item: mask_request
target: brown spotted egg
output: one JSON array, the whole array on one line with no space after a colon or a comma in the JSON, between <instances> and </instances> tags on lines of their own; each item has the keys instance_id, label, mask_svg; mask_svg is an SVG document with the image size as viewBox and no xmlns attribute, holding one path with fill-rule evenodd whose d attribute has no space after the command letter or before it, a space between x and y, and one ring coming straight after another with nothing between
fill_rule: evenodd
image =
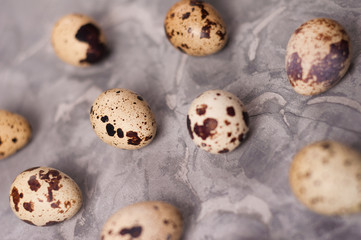
<instances>
[{"instance_id":1,"label":"brown spotted egg","mask_svg":"<svg viewBox=\"0 0 361 240\"><path fill-rule=\"evenodd\" d=\"M345 74L350 66L351 58L351 44L350 39L344 28L337 22L331 19L323 18L317 18L309 21L301 25L293 34L290 39L287 47L286 62L286 69L289 81L296 92L303 95L314 95L322 93L326 91L336 84Z\"/></svg>"},{"instance_id":2,"label":"brown spotted egg","mask_svg":"<svg viewBox=\"0 0 361 240\"><path fill-rule=\"evenodd\" d=\"M166 16L164 24L166 35L169 40L174 47L179 49L180 51L193 56L204 56L213 54L219 51L226 45L228 38L228 34L226 29L226 25L218 12L209 4L202 1L192 0L181 0L171 7Z\"/></svg>"},{"instance_id":3,"label":"brown spotted egg","mask_svg":"<svg viewBox=\"0 0 361 240\"><path fill-rule=\"evenodd\" d=\"M127 206L118 211L108 219L103 228L101 235L101 240L120 240L122 239L127 240L131 239L152 240L160 239L165 240L179 240L181 237L183 229L183 220L181 215L177 208L165 202L153 201L142 202Z\"/></svg>"},{"instance_id":4,"label":"brown spotted egg","mask_svg":"<svg viewBox=\"0 0 361 240\"><path fill-rule=\"evenodd\" d=\"M90 120L93 128L98 137L106 143L115 147L130 150L142 148L150 143L155 137L157 127L154 115L151 109L145 100L141 96L136 93L126 89L111 89L104 92L96 99L91 108L90 115Z\"/></svg>"},{"instance_id":5,"label":"brown spotted egg","mask_svg":"<svg viewBox=\"0 0 361 240\"><path fill-rule=\"evenodd\" d=\"M74 216L78 212L82 205L82 197L81 192L77 184L68 176L62 172L53 168L45 167L35 167L22 172L15 179L10 188L9 199L11 208L17 217L27 223L38 226L49 226L66 220Z\"/></svg>"},{"instance_id":6,"label":"brown spotted egg","mask_svg":"<svg viewBox=\"0 0 361 240\"><path fill-rule=\"evenodd\" d=\"M340 143L333 141L321 141L309 145L301 149L294 157L291 165L289 178L291 187L296 197L301 202L311 210L320 214L329 215L340 215L360 212L361 208L361 154L358 152Z\"/></svg>"},{"instance_id":7,"label":"brown spotted egg","mask_svg":"<svg viewBox=\"0 0 361 240\"><path fill-rule=\"evenodd\" d=\"M5 158L13 154L18 151L22 148L30 141L32 134L31 126L25 118L17 114L9 112L4 110L0 110L0 160Z\"/></svg>"},{"instance_id":8,"label":"brown spotted egg","mask_svg":"<svg viewBox=\"0 0 361 240\"><path fill-rule=\"evenodd\" d=\"M187 119L187 125L189 133L195 144L204 150L214 154L229 152L233 150L243 142L249 129L249 118L244 106L240 100L234 95L228 92L221 90L211 90L203 93L193 101L189 109Z\"/></svg>"},{"instance_id":9,"label":"brown spotted egg","mask_svg":"<svg viewBox=\"0 0 361 240\"><path fill-rule=\"evenodd\" d=\"M76 14L70 14L63 17L55 24L52 34L52 44L55 52L58 57L65 62L77 66L88 66L98 62L104 58L107 52L107 49L105 45L105 38L103 33L95 21L86 15Z\"/></svg>"}]
</instances>

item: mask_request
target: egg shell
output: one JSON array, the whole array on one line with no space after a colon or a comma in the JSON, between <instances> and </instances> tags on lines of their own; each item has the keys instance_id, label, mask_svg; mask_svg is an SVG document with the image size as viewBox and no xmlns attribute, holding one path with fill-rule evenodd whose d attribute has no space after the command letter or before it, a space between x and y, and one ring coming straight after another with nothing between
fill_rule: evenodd
<instances>
[{"instance_id":1,"label":"egg shell","mask_svg":"<svg viewBox=\"0 0 361 240\"><path fill-rule=\"evenodd\" d=\"M179 240L181 237L183 229L183 219L178 209L168 203L156 201L150 201L148 202L141 202L122 208L109 218L102 229L101 238L103 240L127 240L131 239L144 240L168 239L175 240Z\"/></svg>"},{"instance_id":2,"label":"egg shell","mask_svg":"<svg viewBox=\"0 0 361 240\"><path fill-rule=\"evenodd\" d=\"M106 143L112 146L123 149L132 150L141 148L149 144L155 137L157 127L155 118L153 113L147 102L138 94L129 90L116 88L105 91L96 99L92 106L90 113L90 120L94 130L98 137Z\"/></svg>"},{"instance_id":3,"label":"egg shell","mask_svg":"<svg viewBox=\"0 0 361 240\"><path fill-rule=\"evenodd\" d=\"M107 50L105 43L106 41L103 32L94 20L86 15L76 14L70 14L61 18L55 25L52 32L52 45L57 56L65 62L77 66L88 66L98 62L106 56Z\"/></svg>"},{"instance_id":4,"label":"egg shell","mask_svg":"<svg viewBox=\"0 0 361 240\"><path fill-rule=\"evenodd\" d=\"M351 62L351 44L350 39L344 28L337 22L331 19L323 18L317 18L309 21L301 25L293 34L290 39L287 47L286 60L286 69L289 81L296 92L303 95L314 95L322 93L326 91L339 82L341 78L346 74Z\"/></svg>"},{"instance_id":5,"label":"egg shell","mask_svg":"<svg viewBox=\"0 0 361 240\"><path fill-rule=\"evenodd\" d=\"M23 117L17 114L9 112L5 110L0 110L0 160L5 158L13 154L18 151L26 145L31 139L32 134L32 130L30 125L28 121Z\"/></svg>"},{"instance_id":6,"label":"egg shell","mask_svg":"<svg viewBox=\"0 0 361 240\"><path fill-rule=\"evenodd\" d=\"M81 191L76 183L67 175L57 169L46 167L36 167L24 171L17 176L11 186L9 195L10 207L18 218L30 224L38 226L47 226L55 224L71 218L78 212L82 205L82 198Z\"/></svg>"},{"instance_id":7,"label":"egg shell","mask_svg":"<svg viewBox=\"0 0 361 240\"><path fill-rule=\"evenodd\" d=\"M340 143L333 141L321 141L309 145L300 150L294 157L291 165L289 177L291 187L296 197L311 210L317 213L327 215L338 215L354 213L361 211L361 154L354 150Z\"/></svg>"},{"instance_id":8,"label":"egg shell","mask_svg":"<svg viewBox=\"0 0 361 240\"><path fill-rule=\"evenodd\" d=\"M216 53L222 49L226 44L228 39L228 35L225 22L215 8L209 4L202 1L188 0L184 0L178 2L171 7L166 16L164 23L165 32L168 39L173 46L186 54L194 56L204 56Z\"/></svg>"},{"instance_id":9,"label":"egg shell","mask_svg":"<svg viewBox=\"0 0 361 240\"><path fill-rule=\"evenodd\" d=\"M249 129L249 119L248 114L242 102L233 94L222 90L211 90L203 93L193 101L189 109L187 119L187 125L189 133L195 144L204 150L214 154L229 152L233 150L243 142Z\"/></svg>"}]
</instances>

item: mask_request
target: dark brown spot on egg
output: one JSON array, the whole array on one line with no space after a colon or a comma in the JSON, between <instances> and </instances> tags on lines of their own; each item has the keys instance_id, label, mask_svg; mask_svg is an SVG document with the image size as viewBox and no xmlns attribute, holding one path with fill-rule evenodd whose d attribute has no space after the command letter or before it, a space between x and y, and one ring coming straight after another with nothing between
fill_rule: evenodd
<instances>
[{"instance_id":1,"label":"dark brown spot on egg","mask_svg":"<svg viewBox=\"0 0 361 240\"><path fill-rule=\"evenodd\" d=\"M58 200L57 202L53 203L51 203L51 207L54 208L60 208L60 201Z\"/></svg>"},{"instance_id":2,"label":"dark brown spot on egg","mask_svg":"<svg viewBox=\"0 0 361 240\"><path fill-rule=\"evenodd\" d=\"M196 6L202 8L204 8L203 1L197 0L191 0L190 2L190 6Z\"/></svg>"},{"instance_id":3,"label":"dark brown spot on egg","mask_svg":"<svg viewBox=\"0 0 361 240\"><path fill-rule=\"evenodd\" d=\"M238 136L238 140L241 142L243 142L245 138L245 134L241 133L243 134L241 134Z\"/></svg>"},{"instance_id":4,"label":"dark brown spot on egg","mask_svg":"<svg viewBox=\"0 0 361 240\"><path fill-rule=\"evenodd\" d=\"M106 126L106 130L108 135L110 136L114 136L116 132L115 133L114 126L112 124L108 123Z\"/></svg>"},{"instance_id":5,"label":"dark brown spot on egg","mask_svg":"<svg viewBox=\"0 0 361 240\"><path fill-rule=\"evenodd\" d=\"M212 118L208 118L203 121L203 125L201 125L195 124L194 128L194 132L200 137L204 140L208 138L208 137L212 137L214 134L215 133L210 133L214 130L215 130L218 124L217 120Z\"/></svg>"},{"instance_id":6,"label":"dark brown spot on egg","mask_svg":"<svg viewBox=\"0 0 361 240\"><path fill-rule=\"evenodd\" d=\"M188 114L187 117L187 127L189 134L190 135L193 140L194 138L191 126L191 122Z\"/></svg>"},{"instance_id":7,"label":"dark brown spot on egg","mask_svg":"<svg viewBox=\"0 0 361 240\"><path fill-rule=\"evenodd\" d=\"M65 201L64 204L65 208L67 208L67 209L71 207L71 202L69 201Z\"/></svg>"},{"instance_id":8,"label":"dark brown spot on egg","mask_svg":"<svg viewBox=\"0 0 361 240\"><path fill-rule=\"evenodd\" d=\"M34 210L34 203L30 201L31 202L24 202L23 205L24 209L29 212L33 212Z\"/></svg>"},{"instance_id":9,"label":"dark brown spot on egg","mask_svg":"<svg viewBox=\"0 0 361 240\"><path fill-rule=\"evenodd\" d=\"M30 177L28 181L28 185L29 185L31 190L37 192L37 191L41 186L39 182L36 178L36 175L34 175Z\"/></svg>"},{"instance_id":10,"label":"dark brown spot on egg","mask_svg":"<svg viewBox=\"0 0 361 240\"><path fill-rule=\"evenodd\" d=\"M307 77L306 82L310 79L314 79L316 76L316 83L324 83L324 85L328 87L333 85L340 79L339 74L341 70L345 67L345 64L349 56L349 45L348 41L342 40L340 42L336 43L330 45L330 53L323 58L318 64L312 66L311 70Z\"/></svg>"},{"instance_id":11,"label":"dark brown spot on egg","mask_svg":"<svg viewBox=\"0 0 361 240\"><path fill-rule=\"evenodd\" d=\"M108 122L109 120L108 116L103 116L102 118L101 116L101 121L104 123Z\"/></svg>"},{"instance_id":12,"label":"dark brown spot on egg","mask_svg":"<svg viewBox=\"0 0 361 240\"><path fill-rule=\"evenodd\" d=\"M18 213L19 209L18 205L20 201L20 198L22 198L19 193L17 188L15 187L13 187L11 192L11 196L13 201L15 210L16 210Z\"/></svg>"},{"instance_id":13,"label":"dark brown spot on egg","mask_svg":"<svg viewBox=\"0 0 361 240\"><path fill-rule=\"evenodd\" d=\"M2 143L1 137L0 140L0 147Z\"/></svg>"},{"instance_id":14,"label":"dark brown spot on egg","mask_svg":"<svg viewBox=\"0 0 361 240\"><path fill-rule=\"evenodd\" d=\"M206 112L206 110L208 106L205 104L201 104L201 105L197 107L196 111L199 116L200 114L200 116L205 114Z\"/></svg>"},{"instance_id":15,"label":"dark brown spot on egg","mask_svg":"<svg viewBox=\"0 0 361 240\"><path fill-rule=\"evenodd\" d=\"M93 112L93 106L91 106L90 113L91 115Z\"/></svg>"},{"instance_id":16,"label":"dark brown spot on egg","mask_svg":"<svg viewBox=\"0 0 361 240\"><path fill-rule=\"evenodd\" d=\"M325 149L329 149L331 147L330 143L326 142L324 143L322 143L321 147Z\"/></svg>"},{"instance_id":17,"label":"dark brown spot on egg","mask_svg":"<svg viewBox=\"0 0 361 240\"><path fill-rule=\"evenodd\" d=\"M182 20L188 19L190 17L191 13L189 12L186 13L182 15Z\"/></svg>"},{"instance_id":18,"label":"dark brown spot on egg","mask_svg":"<svg viewBox=\"0 0 361 240\"><path fill-rule=\"evenodd\" d=\"M225 153L229 152L229 149L225 148L224 149L219 151L218 153Z\"/></svg>"},{"instance_id":19,"label":"dark brown spot on egg","mask_svg":"<svg viewBox=\"0 0 361 240\"><path fill-rule=\"evenodd\" d=\"M153 136L151 134L149 137L148 135L145 139L145 141L150 141L148 140L152 139Z\"/></svg>"},{"instance_id":20,"label":"dark brown spot on egg","mask_svg":"<svg viewBox=\"0 0 361 240\"><path fill-rule=\"evenodd\" d=\"M18 142L17 141L17 138L13 138L12 141L14 143Z\"/></svg>"},{"instance_id":21,"label":"dark brown spot on egg","mask_svg":"<svg viewBox=\"0 0 361 240\"><path fill-rule=\"evenodd\" d=\"M236 142L237 138L235 137L231 139L230 143L232 143Z\"/></svg>"},{"instance_id":22,"label":"dark brown spot on egg","mask_svg":"<svg viewBox=\"0 0 361 240\"><path fill-rule=\"evenodd\" d=\"M301 80L302 78L302 60L299 56L297 52L295 52L290 56L290 60L287 63L287 74L292 85L294 85L293 82L294 81Z\"/></svg>"},{"instance_id":23,"label":"dark brown spot on egg","mask_svg":"<svg viewBox=\"0 0 361 240\"><path fill-rule=\"evenodd\" d=\"M234 107L230 106L232 107L227 107L226 111L227 109L227 113L228 115L233 117L234 115L235 117L235 112Z\"/></svg>"},{"instance_id":24,"label":"dark brown spot on egg","mask_svg":"<svg viewBox=\"0 0 361 240\"><path fill-rule=\"evenodd\" d=\"M48 194L47 198L48 202L52 202L53 200L53 191L57 191L63 186L59 183L62 178L59 171L55 170L49 170L45 175L43 170L40 170L39 173L40 179L43 180L49 184L48 189Z\"/></svg>"},{"instance_id":25,"label":"dark brown spot on egg","mask_svg":"<svg viewBox=\"0 0 361 240\"><path fill-rule=\"evenodd\" d=\"M221 30L219 30L215 33L220 37L220 40L224 40L226 35L226 32L223 33Z\"/></svg>"},{"instance_id":26,"label":"dark brown spot on egg","mask_svg":"<svg viewBox=\"0 0 361 240\"><path fill-rule=\"evenodd\" d=\"M45 226L51 226L56 224L60 222L61 221L50 221L46 223Z\"/></svg>"},{"instance_id":27,"label":"dark brown spot on egg","mask_svg":"<svg viewBox=\"0 0 361 240\"><path fill-rule=\"evenodd\" d=\"M174 18L175 14L176 13L173 13L169 16L172 18Z\"/></svg>"},{"instance_id":28,"label":"dark brown spot on egg","mask_svg":"<svg viewBox=\"0 0 361 240\"><path fill-rule=\"evenodd\" d=\"M188 33L192 33L192 28L189 27L188 29Z\"/></svg>"},{"instance_id":29,"label":"dark brown spot on egg","mask_svg":"<svg viewBox=\"0 0 361 240\"><path fill-rule=\"evenodd\" d=\"M301 25L300 27L296 29L295 33L296 35L300 33L303 29L303 28Z\"/></svg>"},{"instance_id":30,"label":"dark brown spot on egg","mask_svg":"<svg viewBox=\"0 0 361 240\"><path fill-rule=\"evenodd\" d=\"M177 47L177 49L181 51L182 53L186 53L185 52L181 47Z\"/></svg>"},{"instance_id":31,"label":"dark brown spot on egg","mask_svg":"<svg viewBox=\"0 0 361 240\"><path fill-rule=\"evenodd\" d=\"M137 96L137 99L141 101L145 100L140 96Z\"/></svg>"},{"instance_id":32,"label":"dark brown spot on egg","mask_svg":"<svg viewBox=\"0 0 361 240\"><path fill-rule=\"evenodd\" d=\"M119 138L123 138L124 137L124 133L122 129L120 128L118 128L117 131L117 135Z\"/></svg>"},{"instance_id":33,"label":"dark brown spot on egg","mask_svg":"<svg viewBox=\"0 0 361 240\"><path fill-rule=\"evenodd\" d=\"M200 39L205 38L209 39L210 37L210 33L212 26L216 26L217 25L216 23L211 21L208 18L206 21L206 25L202 27L200 37Z\"/></svg>"},{"instance_id":34,"label":"dark brown spot on egg","mask_svg":"<svg viewBox=\"0 0 361 240\"><path fill-rule=\"evenodd\" d=\"M128 234L133 238L137 238L141 235L142 231L142 227L140 226L134 226L136 227L129 228L125 228L120 231L119 234L123 236Z\"/></svg>"},{"instance_id":35,"label":"dark brown spot on egg","mask_svg":"<svg viewBox=\"0 0 361 240\"><path fill-rule=\"evenodd\" d=\"M189 49L190 47L186 44L181 44L181 47L184 48Z\"/></svg>"},{"instance_id":36,"label":"dark brown spot on egg","mask_svg":"<svg viewBox=\"0 0 361 240\"><path fill-rule=\"evenodd\" d=\"M139 145L142 140L142 138L141 140L138 136L138 133L137 132L129 131L126 134L126 135L129 139L128 140L128 144L131 145Z\"/></svg>"},{"instance_id":37,"label":"dark brown spot on egg","mask_svg":"<svg viewBox=\"0 0 361 240\"><path fill-rule=\"evenodd\" d=\"M89 44L89 46L87 50L87 54L85 59L80 60L80 63L86 62L91 64L94 63L98 62L103 59L106 55L107 53L107 49L105 45L105 44L100 42L100 30L93 24L91 22L80 27L78 31L75 36L79 41L85 42Z\"/></svg>"},{"instance_id":38,"label":"dark brown spot on egg","mask_svg":"<svg viewBox=\"0 0 361 240\"><path fill-rule=\"evenodd\" d=\"M247 127L249 126L249 116L247 112L245 111L242 112L243 118Z\"/></svg>"},{"instance_id":39,"label":"dark brown spot on egg","mask_svg":"<svg viewBox=\"0 0 361 240\"><path fill-rule=\"evenodd\" d=\"M231 124L228 120L226 120L224 121L227 126Z\"/></svg>"}]
</instances>

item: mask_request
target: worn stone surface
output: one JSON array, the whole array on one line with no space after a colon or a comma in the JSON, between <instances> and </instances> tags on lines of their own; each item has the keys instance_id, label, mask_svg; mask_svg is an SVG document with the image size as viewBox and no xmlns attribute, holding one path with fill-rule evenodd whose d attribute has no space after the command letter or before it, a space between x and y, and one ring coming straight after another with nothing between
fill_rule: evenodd
<instances>
[{"instance_id":1,"label":"worn stone surface","mask_svg":"<svg viewBox=\"0 0 361 240\"><path fill-rule=\"evenodd\" d=\"M21 114L28 119L34 129L32 142L16 154L0 162L0 226L2 239L99 239L102 226L110 215L123 206L145 200L161 200L170 202L181 210L185 219L184 240L292 239L296 240L361 239L361 214L345 217L325 217L310 212L295 199L288 184L288 171L292 157L303 146L317 140L330 139L342 142L356 149L361 149L361 87L359 82L361 73L360 43L361 27L361 2L336 0L303 1L291 0L218 0L208 1L220 12L229 29L229 43L220 53L206 57L191 57L181 53L169 43L163 29L163 21L168 10L175 1L159 0L45 1L2 0L0 10L0 85L0 108ZM314 97L307 97L296 94L288 81L285 69L285 50L290 36L302 23L316 17L330 17L342 24L349 33L353 44L353 57L351 68L340 83L325 93ZM75 217L63 223L40 229L22 222L10 211L8 195L12 181L21 172L28 168L43 165L56 168L70 175L82 188L85 206ZM90 106L99 94L108 88L129 88L138 93L147 100L157 118L158 132L150 146L134 151L121 150L108 146L96 137L89 120ZM187 111L193 99L203 92L211 89L223 89L236 95L246 106L250 119L250 132L245 142L233 152L215 156L198 149L193 143L188 133L186 122ZM77 68L64 63L56 57L50 42L53 24L62 16L74 11L92 16L104 30L111 53L103 62L89 68Z\"/></svg>"}]
</instances>

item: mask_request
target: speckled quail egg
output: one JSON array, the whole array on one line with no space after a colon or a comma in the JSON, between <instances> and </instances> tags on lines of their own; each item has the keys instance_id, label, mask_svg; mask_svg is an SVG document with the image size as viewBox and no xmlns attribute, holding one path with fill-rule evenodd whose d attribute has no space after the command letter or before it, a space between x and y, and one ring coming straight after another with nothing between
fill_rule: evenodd
<instances>
[{"instance_id":1,"label":"speckled quail egg","mask_svg":"<svg viewBox=\"0 0 361 240\"><path fill-rule=\"evenodd\" d=\"M55 24L52 34L52 45L58 57L65 62L77 66L87 66L98 62L104 58L107 53L107 49L105 43L105 37L102 31L94 20L85 15L77 14L70 14L63 17Z\"/></svg>"},{"instance_id":2,"label":"speckled quail egg","mask_svg":"<svg viewBox=\"0 0 361 240\"><path fill-rule=\"evenodd\" d=\"M228 39L228 35L225 22L215 8L214 8L209 4L202 1L192 0L182 0L173 5L168 12L165 19L164 26L166 35L172 45L180 50L180 51L193 56L204 56L216 53L222 49L226 44Z\"/></svg>"},{"instance_id":3,"label":"speckled quail egg","mask_svg":"<svg viewBox=\"0 0 361 240\"><path fill-rule=\"evenodd\" d=\"M291 187L297 198L311 210L320 214L329 215L338 215L354 213L361 211L361 154L354 150L340 143L333 141L321 141L309 145L300 150L295 156L291 165L289 178Z\"/></svg>"},{"instance_id":4,"label":"speckled quail egg","mask_svg":"<svg viewBox=\"0 0 361 240\"><path fill-rule=\"evenodd\" d=\"M151 201L149 202L140 202L123 208L118 211L108 219L103 228L101 235L101 240L122 240L120 239L129 240L127 239L152 240L160 239L169 240L179 240L181 237L183 229L183 222L182 217L178 209L168 203L156 201Z\"/></svg>"},{"instance_id":5,"label":"speckled quail egg","mask_svg":"<svg viewBox=\"0 0 361 240\"><path fill-rule=\"evenodd\" d=\"M61 222L74 216L78 212L82 205L82 197L81 192L77 184L68 176L62 172L53 168L45 167L35 167L22 172L15 179L10 188L9 199L11 208L16 216L27 223L38 226L49 226Z\"/></svg>"},{"instance_id":6,"label":"speckled quail egg","mask_svg":"<svg viewBox=\"0 0 361 240\"><path fill-rule=\"evenodd\" d=\"M337 22L331 19L323 18L317 18L309 21L300 26L293 34L290 39L287 47L286 62L286 69L289 81L296 92L303 95L314 95L322 93L334 86L345 74L350 66L351 58L351 44L350 39L344 28Z\"/></svg>"},{"instance_id":7,"label":"speckled quail egg","mask_svg":"<svg viewBox=\"0 0 361 240\"><path fill-rule=\"evenodd\" d=\"M149 144L154 139L157 129L155 118L151 109L145 100L141 96L136 93L126 89L111 89L104 92L96 99L91 108L90 115L90 120L93 128L98 137L106 143L118 148L131 150L141 148Z\"/></svg>"},{"instance_id":8,"label":"speckled quail egg","mask_svg":"<svg viewBox=\"0 0 361 240\"><path fill-rule=\"evenodd\" d=\"M195 144L204 150L214 154L229 152L233 150L243 142L249 129L249 118L244 106L240 100L234 95L228 92L221 90L211 90L203 93L193 101L189 109L187 119L187 125L189 133Z\"/></svg>"},{"instance_id":9,"label":"speckled quail egg","mask_svg":"<svg viewBox=\"0 0 361 240\"><path fill-rule=\"evenodd\" d=\"M25 118L17 114L9 112L4 110L0 110L0 160L9 156L13 154L22 148L30 141L32 134L31 126Z\"/></svg>"}]
</instances>

